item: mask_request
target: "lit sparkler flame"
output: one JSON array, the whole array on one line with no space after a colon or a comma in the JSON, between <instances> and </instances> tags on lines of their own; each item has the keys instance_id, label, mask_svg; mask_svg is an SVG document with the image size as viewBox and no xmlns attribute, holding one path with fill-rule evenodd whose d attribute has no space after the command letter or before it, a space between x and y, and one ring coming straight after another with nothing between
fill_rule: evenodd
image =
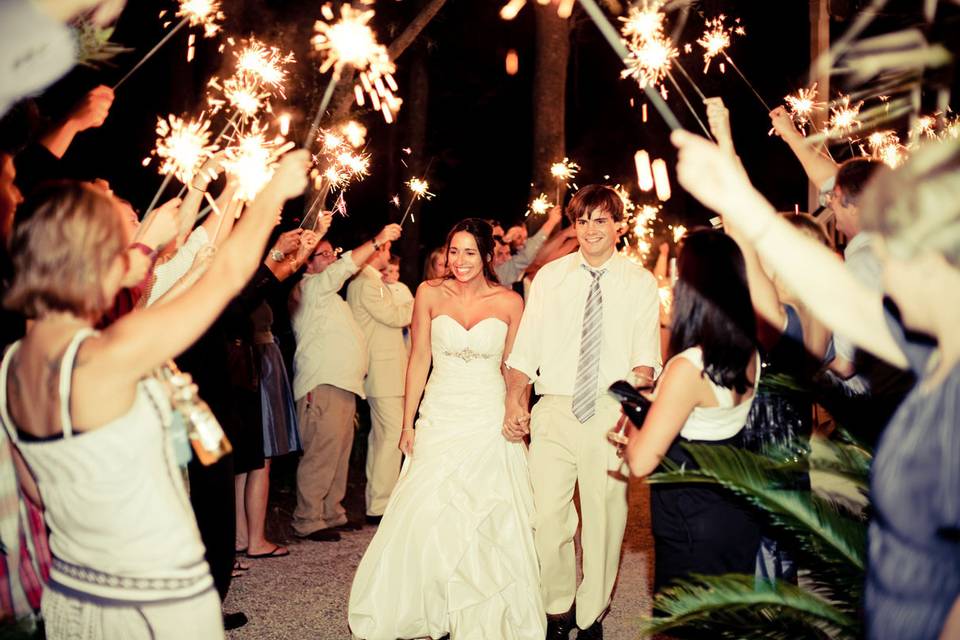
<instances>
[{"instance_id":1,"label":"lit sparkler flame","mask_svg":"<svg viewBox=\"0 0 960 640\"><path fill-rule=\"evenodd\" d=\"M629 192L626 188L619 184L614 186L614 190L621 199L623 206L623 212L624 218L630 218L635 210L637 205L633 202Z\"/></svg>"},{"instance_id":2,"label":"lit sparkler flame","mask_svg":"<svg viewBox=\"0 0 960 640\"><path fill-rule=\"evenodd\" d=\"M429 192L429 183L425 180L415 177L413 177L405 183L412 193L413 193L416 200L423 198L428 199L432 198L436 194Z\"/></svg>"},{"instance_id":3,"label":"lit sparkler flame","mask_svg":"<svg viewBox=\"0 0 960 640\"><path fill-rule=\"evenodd\" d=\"M323 14L328 21L318 20L315 24L316 34L311 41L315 49L321 52L325 59L319 71L324 72L332 68L337 76L347 64L359 71L359 84L355 86L356 101L362 106L364 102L364 93L368 94L375 110L380 110L388 123L393 121L393 114L400 108L401 100L394 95L398 85L392 75L396 69L385 46L378 42L375 33L368 24L374 14L373 10L358 10L345 3L340 9L340 20L331 24L334 15L328 4L323 7Z\"/></svg>"},{"instance_id":4,"label":"lit sparkler flame","mask_svg":"<svg viewBox=\"0 0 960 640\"><path fill-rule=\"evenodd\" d=\"M225 17L221 9L221 4L219 0L179 0L179 8L175 16L188 19L190 26L203 26L205 37L213 37L221 28L220 23Z\"/></svg>"},{"instance_id":5,"label":"lit sparkler flame","mask_svg":"<svg viewBox=\"0 0 960 640\"><path fill-rule=\"evenodd\" d=\"M542 192L538 197L531 202L526 213L526 217L531 214L538 215L542 215L555 206L553 203L549 202L548 196Z\"/></svg>"},{"instance_id":6,"label":"lit sparkler flame","mask_svg":"<svg viewBox=\"0 0 960 640\"><path fill-rule=\"evenodd\" d=\"M162 159L159 170L162 175L172 174L185 185L191 181L199 167L218 150L217 144L210 144L210 122L202 116L194 121L188 121L171 114L166 120L159 118L156 128L158 138L154 152L156 156Z\"/></svg>"},{"instance_id":7,"label":"lit sparkler flame","mask_svg":"<svg viewBox=\"0 0 960 640\"><path fill-rule=\"evenodd\" d=\"M899 136L891 130L873 132L867 139L867 143L869 147L871 156L883 162L892 168L898 167L906 160L907 150L900 142Z\"/></svg>"},{"instance_id":8,"label":"lit sparkler flame","mask_svg":"<svg viewBox=\"0 0 960 640\"><path fill-rule=\"evenodd\" d=\"M814 83L809 89L805 88L799 89L796 95L788 95L784 98L790 114L796 125L802 127L809 122L815 109L821 108L824 104L816 102L817 94L817 83Z\"/></svg>"},{"instance_id":9,"label":"lit sparkler flame","mask_svg":"<svg viewBox=\"0 0 960 640\"><path fill-rule=\"evenodd\" d=\"M637 80L641 87L658 85L664 78L669 70L673 59L678 58L679 52L673 45L669 37L664 35L659 35L653 38L645 39L636 39L627 45L630 53L624 61L625 68L621 73L622 78L632 77Z\"/></svg>"},{"instance_id":10,"label":"lit sparkler flame","mask_svg":"<svg viewBox=\"0 0 960 640\"><path fill-rule=\"evenodd\" d=\"M565 183L575 177L580 167L577 163L571 161L565 157L562 161L553 163L550 168L551 174L557 181Z\"/></svg>"},{"instance_id":11,"label":"lit sparkler flame","mask_svg":"<svg viewBox=\"0 0 960 640\"><path fill-rule=\"evenodd\" d=\"M848 132L861 124L858 118L863 101L851 105L849 96L843 96L837 103L837 107L831 107L831 114L829 125L831 132L836 133L843 133Z\"/></svg>"},{"instance_id":12,"label":"lit sparkler flame","mask_svg":"<svg viewBox=\"0 0 960 640\"><path fill-rule=\"evenodd\" d=\"M936 137L935 126L936 128L936 119L932 116L926 115L918 118L912 127L910 133L910 138L913 140L918 140L922 137L932 138Z\"/></svg>"},{"instance_id":13,"label":"lit sparkler flame","mask_svg":"<svg viewBox=\"0 0 960 640\"><path fill-rule=\"evenodd\" d=\"M706 29L701 38L696 42L704 48L704 74L708 71L710 63L717 55L725 54L725 50L730 46L733 34L741 35L745 33L743 27L738 25L730 27L726 26L726 16L721 14L715 18L706 20ZM735 19L735 23L739 23L739 19Z\"/></svg>"},{"instance_id":14,"label":"lit sparkler flame","mask_svg":"<svg viewBox=\"0 0 960 640\"><path fill-rule=\"evenodd\" d=\"M664 27L665 16L660 10L664 0L643 0L641 6L631 7L626 18L619 18L624 24L621 29L623 36L628 39L635 38L643 40L656 38L661 35Z\"/></svg>"},{"instance_id":15,"label":"lit sparkler flame","mask_svg":"<svg viewBox=\"0 0 960 640\"><path fill-rule=\"evenodd\" d=\"M249 132L240 135L235 144L227 148L223 162L224 170L236 179L239 186L236 196L239 200L246 201L253 200L272 178L277 164L277 158L293 145L278 137L268 140L265 128L254 122Z\"/></svg>"},{"instance_id":16,"label":"lit sparkler flame","mask_svg":"<svg viewBox=\"0 0 960 640\"><path fill-rule=\"evenodd\" d=\"M244 119L254 118L265 105L265 100L269 98L269 93L259 91L256 84L241 76L235 76L225 80L222 87L223 95L230 104ZM211 80L211 86L216 86L215 80ZM210 99L211 104L215 103L215 99Z\"/></svg>"},{"instance_id":17,"label":"lit sparkler flame","mask_svg":"<svg viewBox=\"0 0 960 640\"><path fill-rule=\"evenodd\" d=\"M255 38L251 38L246 47L236 53L238 74L249 76L254 79L261 85L267 87L283 96L283 86L288 74L286 65L296 62L293 53L283 54L278 48L266 45Z\"/></svg>"}]
</instances>

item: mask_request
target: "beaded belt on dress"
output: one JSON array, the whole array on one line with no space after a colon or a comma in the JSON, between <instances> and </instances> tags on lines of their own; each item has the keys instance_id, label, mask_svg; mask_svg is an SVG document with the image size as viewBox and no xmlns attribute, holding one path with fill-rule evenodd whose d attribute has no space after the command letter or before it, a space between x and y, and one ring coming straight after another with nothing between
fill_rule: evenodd
<instances>
[{"instance_id":1,"label":"beaded belt on dress","mask_svg":"<svg viewBox=\"0 0 960 640\"><path fill-rule=\"evenodd\" d=\"M459 358L468 363L477 359L489 359L499 357L495 354L486 354L475 351L469 348L465 348L458 351L443 350L441 354L452 357Z\"/></svg>"},{"instance_id":2,"label":"beaded belt on dress","mask_svg":"<svg viewBox=\"0 0 960 640\"><path fill-rule=\"evenodd\" d=\"M69 563L57 558L52 558L52 567L64 575L76 580L98 586L112 588L120 588L126 590L176 590L188 588L207 578L209 574L205 573L199 575L180 578L143 578L113 575L98 570Z\"/></svg>"}]
</instances>

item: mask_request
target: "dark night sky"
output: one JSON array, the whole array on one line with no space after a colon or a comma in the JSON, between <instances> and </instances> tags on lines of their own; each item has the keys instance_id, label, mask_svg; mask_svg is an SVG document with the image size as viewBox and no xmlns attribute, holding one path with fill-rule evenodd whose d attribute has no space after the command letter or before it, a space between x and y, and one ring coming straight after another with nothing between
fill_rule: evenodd
<instances>
[{"instance_id":1,"label":"dark night sky","mask_svg":"<svg viewBox=\"0 0 960 640\"><path fill-rule=\"evenodd\" d=\"M501 0L449 0L415 46L424 48L429 76L428 132L423 156L432 162L428 178L436 197L422 206L422 249L439 245L452 223L466 216L496 217L508 223L521 219L527 203L531 171L533 20L529 6L511 23L498 18ZM156 115L196 113L203 104L202 87L222 62L214 41L200 41L195 62L185 62L186 36L184 31L120 89L105 127L79 137L67 158L81 170L108 178L117 192L144 208L161 180L153 168L139 165L153 146ZM567 155L584 166L576 181L581 186L610 176L610 182L627 184L638 197L632 158L635 150L643 147L672 166L674 159L666 128L651 109L647 123L641 122L642 93L633 81L619 79L617 59L592 24L581 14L573 33L567 101ZM702 0L692 12L680 42L693 42L704 29L700 12L710 17L721 12L741 18L748 35L735 39L730 54L768 103L777 106L784 95L806 85L809 29L806 0L763 2L752 0ZM694 43L693 53L681 56L681 62L706 95L721 95L731 110L734 139L754 182L783 210L805 202L806 184L801 171L783 143L767 136L769 121L759 102L730 68L724 76L713 67L704 77L700 47ZM325 82L306 50L319 3L300 0L224 0L228 32L240 36L250 33L297 53L298 65L287 92L293 111L306 112ZM406 134L403 109L397 123L388 127L375 112L361 118L369 128L368 149L373 155L373 175L347 192L351 218L337 220L330 236L347 247L368 236L397 213L386 203L406 174L390 177L388 167L397 164ZM157 14L174 2L131 2L120 19L114 39L143 53L163 34ZM50 112L69 103L79 92L100 82L111 84L140 56L136 53L118 57L116 69L74 71L41 101L41 108ZM378 30L386 43L412 15L416 2L379 0ZM674 195L664 208L664 219L690 224L706 221L707 214L674 185ZM504 56L511 47L520 53L520 73L510 78L504 71ZM668 103L688 129L697 126L674 91ZM401 98L413 48L397 61ZM678 78L693 102L697 95Z\"/></svg>"}]
</instances>

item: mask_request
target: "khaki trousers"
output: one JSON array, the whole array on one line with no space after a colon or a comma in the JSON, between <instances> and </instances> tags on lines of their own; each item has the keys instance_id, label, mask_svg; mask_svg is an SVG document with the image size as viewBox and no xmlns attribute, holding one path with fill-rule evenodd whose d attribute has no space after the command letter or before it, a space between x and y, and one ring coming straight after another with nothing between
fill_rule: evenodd
<instances>
[{"instance_id":1,"label":"khaki trousers","mask_svg":"<svg viewBox=\"0 0 960 640\"><path fill-rule=\"evenodd\" d=\"M367 399L370 407L371 422L366 463L366 515L379 516L383 514L399 475L402 455L398 447L402 425L403 397L371 397Z\"/></svg>"},{"instance_id":2,"label":"khaki trousers","mask_svg":"<svg viewBox=\"0 0 960 640\"><path fill-rule=\"evenodd\" d=\"M531 419L531 444L528 459L536 509L534 524L534 540L541 566L541 590L547 614L567 613L575 599L577 624L582 629L591 626L608 607L619 567L621 546L628 512L626 467L606 437L606 432L614 427L620 415L619 405L611 401L598 400L597 413L582 425L572 413L570 396L543 396L533 409ZM583 579L577 590L574 539L579 520L572 497L578 485L582 518L581 535Z\"/></svg>"},{"instance_id":3,"label":"khaki trousers","mask_svg":"<svg viewBox=\"0 0 960 640\"><path fill-rule=\"evenodd\" d=\"M354 420L356 409L356 396L352 393L331 385L318 385L296 403L304 453L297 468L297 505L294 513L293 526L297 534L304 536L321 529L338 526L347 523L346 511L341 504L346 492L349 461L354 435Z\"/></svg>"}]
</instances>

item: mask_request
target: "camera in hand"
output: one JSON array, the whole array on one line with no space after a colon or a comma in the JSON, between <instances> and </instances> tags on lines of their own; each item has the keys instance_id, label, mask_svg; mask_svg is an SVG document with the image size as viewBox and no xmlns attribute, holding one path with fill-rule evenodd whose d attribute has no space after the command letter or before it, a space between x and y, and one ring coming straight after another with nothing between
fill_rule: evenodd
<instances>
[{"instance_id":1,"label":"camera in hand","mask_svg":"<svg viewBox=\"0 0 960 640\"><path fill-rule=\"evenodd\" d=\"M609 387L608 392L616 398L620 403L624 413L636 428L641 428L652 403L639 392L642 390L648 390L653 387L644 387L637 389L623 379L614 383Z\"/></svg>"}]
</instances>

